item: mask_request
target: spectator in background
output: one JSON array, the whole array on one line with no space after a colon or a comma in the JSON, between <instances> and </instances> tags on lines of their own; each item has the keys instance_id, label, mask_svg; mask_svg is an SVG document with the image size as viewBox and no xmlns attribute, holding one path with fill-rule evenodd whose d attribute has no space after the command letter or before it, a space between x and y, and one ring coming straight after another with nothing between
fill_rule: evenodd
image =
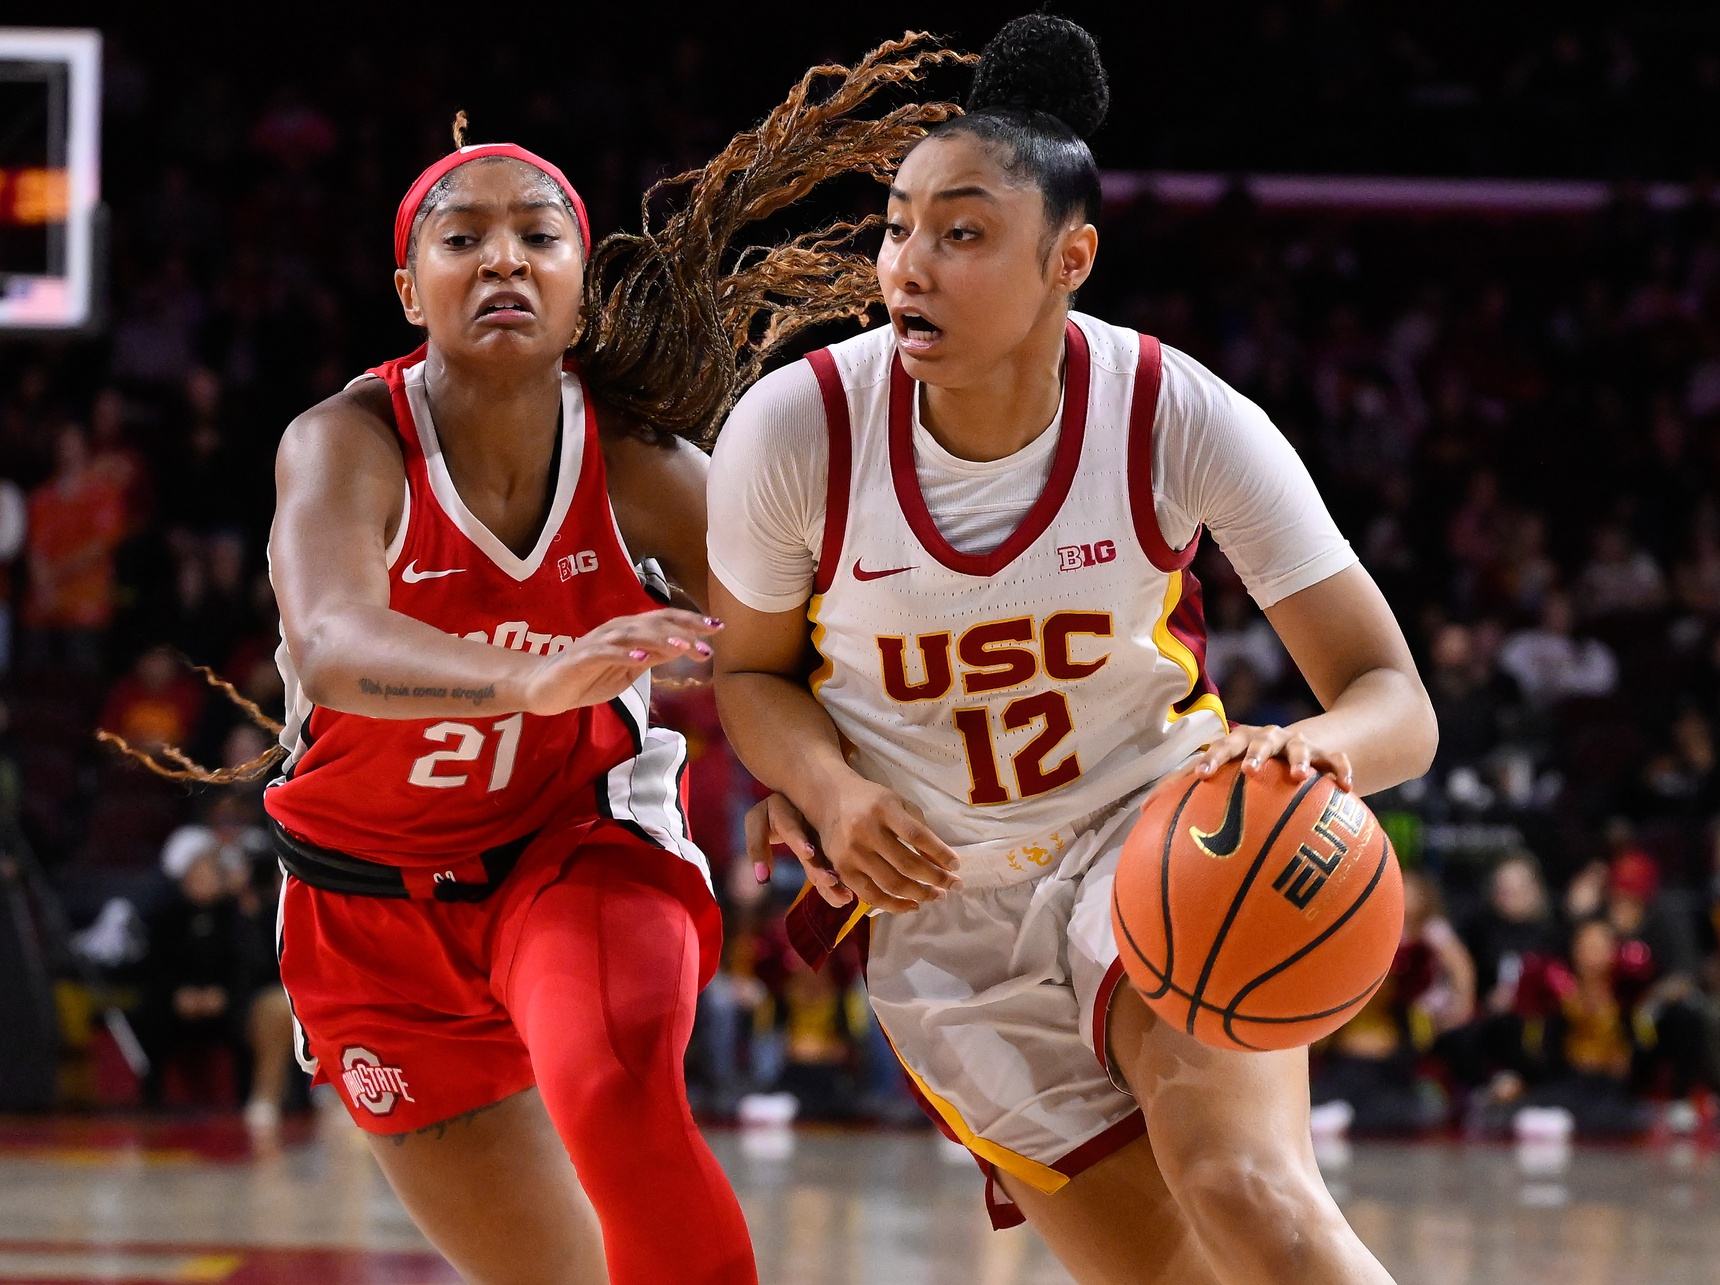
<instances>
[{"instance_id":1,"label":"spectator in background","mask_svg":"<svg viewBox=\"0 0 1720 1285\"><path fill-rule=\"evenodd\" d=\"M98 393L91 407L91 467L122 493L125 512L125 530L128 537L138 535L147 525L153 509L152 487L147 463L143 455L128 441L126 431L127 403L118 389L109 386Z\"/></svg>"},{"instance_id":2,"label":"spectator in background","mask_svg":"<svg viewBox=\"0 0 1720 1285\"><path fill-rule=\"evenodd\" d=\"M123 738L136 749L152 753L166 746L185 747L191 743L204 702L205 686L186 673L175 654L166 647L153 647L139 657L132 670L114 685L102 713L100 727Z\"/></svg>"},{"instance_id":3,"label":"spectator in background","mask_svg":"<svg viewBox=\"0 0 1720 1285\"><path fill-rule=\"evenodd\" d=\"M251 634L251 586L245 579L245 546L242 534L226 529L203 535L181 529L172 541L176 560L175 595L177 610L171 637L181 651L197 663L218 667L226 667L238 646Z\"/></svg>"},{"instance_id":4,"label":"spectator in background","mask_svg":"<svg viewBox=\"0 0 1720 1285\"><path fill-rule=\"evenodd\" d=\"M1456 572L1454 594L1459 601L1468 604L1474 601L1481 587L1494 576L1512 524L1512 516L1501 500L1498 476L1491 469L1481 469L1470 478L1464 502L1451 517L1447 527L1447 548Z\"/></svg>"},{"instance_id":5,"label":"spectator in background","mask_svg":"<svg viewBox=\"0 0 1720 1285\"><path fill-rule=\"evenodd\" d=\"M227 417L221 381L212 371L200 366L192 368L184 379L183 388L188 419L177 445L176 457L163 474L163 506L177 529L198 536L242 528L251 515L242 511L245 497L240 465Z\"/></svg>"},{"instance_id":6,"label":"spectator in background","mask_svg":"<svg viewBox=\"0 0 1720 1285\"><path fill-rule=\"evenodd\" d=\"M165 1065L189 1045L220 1045L248 1063L250 1087L244 1118L252 1131L267 1134L278 1129L292 1052L292 1016L275 960L272 918L279 878L263 832L253 824L244 801L222 794L210 805L205 824L182 826L169 837L162 850L162 870L178 885L176 897L149 921L145 993L140 1009L139 1032L151 1054L152 1071L145 1096L159 1104Z\"/></svg>"},{"instance_id":7,"label":"spectator in background","mask_svg":"<svg viewBox=\"0 0 1720 1285\"><path fill-rule=\"evenodd\" d=\"M127 514L125 491L106 470L95 468L83 429L69 425L61 430L56 441L56 468L50 479L29 494L26 545L30 580L26 614L32 661L51 662L59 658L82 670L100 669L102 636L112 621L115 607L114 554L125 536Z\"/></svg>"},{"instance_id":8,"label":"spectator in background","mask_svg":"<svg viewBox=\"0 0 1720 1285\"><path fill-rule=\"evenodd\" d=\"M129 384L170 386L183 379L194 359L197 331L204 314L203 301L182 256L172 255L156 267L153 276L135 291L119 313L112 332L110 366L113 377Z\"/></svg>"},{"instance_id":9,"label":"spectator in background","mask_svg":"<svg viewBox=\"0 0 1720 1285\"><path fill-rule=\"evenodd\" d=\"M1694 929L1680 903L1661 890L1661 875L1653 860L1639 848L1624 845L1609 864L1593 863L1574 878L1566 897L1567 913L1574 922L1602 919L1614 934L1625 970L1636 988L1635 1001L1643 1056L1637 1061L1636 1078L1639 1085L1679 1100L1714 1084L1709 1016L1698 995L1699 962Z\"/></svg>"},{"instance_id":10,"label":"spectator in background","mask_svg":"<svg viewBox=\"0 0 1720 1285\"><path fill-rule=\"evenodd\" d=\"M1620 522L1610 522L1596 529L1593 538L1593 555L1580 574L1578 596L1588 614L1595 617L1652 611L1663 605L1666 594L1663 574L1652 556L1634 542L1627 528Z\"/></svg>"},{"instance_id":11,"label":"spectator in background","mask_svg":"<svg viewBox=\"0 0 1720 1285\"><path fill-rule=\"evenodd\" d=\"M1576 639L1573 635L1575 620L1569 597L1557 592L1547 595L1538 626L1510 633L1501 647L1498 662L1500 669L1514 680L1530 706L1545 710L1570 697L1602 697L1612 695L1618 684L1618 663L1611 650L1597 638Z\"/></svg>"},{"instance_id":12,"label":"spectator in background","mask_svg":"<svg viewBox=\"0 0 1720 1285\"><path fill-rule=\"evenodd\" d=\"M1713 729L1701 711L1687 704L1673 721L1667 743L1655 747L1639 776L1635 813L1643 821L1682 821L1694 828L1707 819L1720 801L1720 782L1717 778Z\"/></svg>"},{"instance_id":13,"label":"spectator in background","mask_svg":"<svg viewBox=\"0 0 1720 1285\"><path fill-rule=\"evenodd\" d=\"M1538 863L1531 852L1521 849L1508 854L1494 869L1488 881L1487 901L1464 935L1475 965L1477 991L1488 1014L1511 1013L1527 959L1555 957L1561 945L1559 929L1552 911Z\"/></svg>"},{"instance_id":14,"label":"spectator in background","mask_svg":"<svg viewBox=\"0 0 1720 1285\"><path fill-rule=\"evenodd\" d=\"M1277 684L1284 672L1287 655L1276 633L1262 614L1251 609L1251 603L1239 586L1230 586L1216 595L1211 629L1207 640L1206 667L1214 682L1224 691L1234 663L1247 662L1259 683L1269 688Z\"/></svg>"},{"instance_id":15,"label":"spectator in background","mask_svg":"<svg viewBox=\"0 0 1720 1285\"><path fill-rule=\"evenodd\" d=\"M136 1022L138 1035L150 1057L151 1069L145 1084L146 1102L161 1104L167 1066L185 1045L215 1043L233 1050L240 1046L243 1027L240 1005L248 989L242 966L238 905L233 893L237 872L224 866L216 842L199 827L197 831L177 830L162 850L162 870L176 885L176 895L149 920L146 976Z\"/></svg>"},{"instance_id":16,"label":"spectator in background","mask_svg":"<svg viewBox=\"0 0 1720 1285\"><path fill-rule=\"evenodd\" d=\"M1631 998L1642 986L1641 962L1622 948L1615 929L1603 918L1581 921L1573 934L1568 963L1554 960L1524 980L1522 1006L1525 1011L1525 1051L1534 1086L1512 1105L1511 1114L1522 1107L1559 1109L1566 1112L1578 1133L1588 1136L1619 1136L1640 1132L1652 1122L1652 1111L1631 1093L1631 1070L1638 1050L1635 1024L1631 1019Z\"/></svg>"},{"instance_id":17,"label":"spectator in background","mask_svg":"<svg viewBox=\"0 0 1720 1285\"><path fill-rule=\"evenodd\" d=\"M1440 887L1424 873L1412 870L1404 873L1404 936L1385 980L1359 1013L1334 1034L1319 1060L1312 1086L1316 1132L1410 1133L1443 1123L1449 1105L1438 1084L1421 1074L1421 1060L1450 1033L1464 1026L1474 1013L1475 967L1468 951L1444 914Z\"/></svg>"},{"instance_id":18,"label":"spectator in background","mask_svg":"<svg viewBox=\"0 0 1720 1285\"><path fill-rule=\"evenodd\" d=\"M1525 975L1532 976L1562 954L1563 935L1552 908L1538 860L1524 848L1502 858L1489 877L1486 904L1466 927L1464 938L1474 963L1480 1013L1465 1037L1453 1041L1453 1072L1466 1084L1477 1086L1491 1083L1502 1072L1512 1077L1506 1097L1520 1090L1521 1080L1515 1075L1522 1061L1523 1021L1518 1000Z\"/></svg>"},{"instance_id":19,"label":"spectator in background","mask_svg":"<svg viewBox=\"0 0 1720 1285\"><path fill-rule=\"evenodd\" d=\"M1316 712L1310 709L1299 709L1295 702L1283 699L1264 683L1251 660L1241 654L1232 654L1226 664L1222 690L1228 716L1239 722L1257 726L1287 725Z\"/></svg>"},{"instance_id":20,"label":"spectator in background","mask_svg":"<svg viewBox=\"0 0 1720 1285\"><path fill-rule=\"evenodd\" d=\"M1677 603L1683 610L1709 620L1720 619L1720 532L1716 531L1716 514L1710 506L1697 520L1687 554L1675 569L1674 582Z\"/></svg>"},{"instance_id":21,"label":"spectator in background","mask_svg":"<svg viewBox=\"0 0 1720 1285\"><path fill-rule=\"evenodd\" d=\"M23 491L10 479L0 478L0 679L11 672L13 653L14 601L16 582L14 566L25 545L28 522L28 505Z\"/></svg>"},{"instance_id":22,"label":"spectator in background","mask_svg":"<svg viewBox=\"0 0 1720 1285\"><path fill-rule=\"evenodd\" d=\"M1559 569L1548 553L1545 516L1538 512L1518 514L1509 522L1501 558L1496 570L1490 596L1511 613L1514 619L1532 619L1543 616L1550 598L1558 591Z\"/></svg>"},{"instance_id":23,"label":"spectator in background","mask_svg":"<svg viewBox=\"0 0 1720 1285\"><path fill-rule=\"evenodd\" d=\"M1476 630L1455 623L1438 626L1433 638L1428 689L1439 721L1440 739L1437 762L1444 769L1477 764L1501 742L1503 711L1510 702L1483 655Z\"/></svg>"}]
</instances>

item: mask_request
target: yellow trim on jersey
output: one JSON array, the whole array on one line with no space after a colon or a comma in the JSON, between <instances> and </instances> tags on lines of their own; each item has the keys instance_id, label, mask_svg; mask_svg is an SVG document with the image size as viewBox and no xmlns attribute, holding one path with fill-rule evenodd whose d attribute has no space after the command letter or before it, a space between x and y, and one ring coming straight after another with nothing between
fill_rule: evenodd
<instances>
[{"instance_id":1,"label":"yellow trim on jersey","mask_svg":"<svg viewBox=\"0 0 1720 1285\"><path fill-rule=\"evenodd\" d=\"M1167 577L1167 588L1163 609L1153 631L1153 640L1160 653L1181 667L1187 676L1188 685L1183 695L1172 700L1167 710L1167 722L1173 723L1200 710L1207 710L1216 714L1224 726L1228 724L1220 696L1211 692L1204 694L1186 710L1176 710L1176 704L1194 690L1200 675L1199 664L1191 650L1170 631L1168 622L1182 598L1185 572L1179 571Z\"/></svg>"},{"instance_id":2,"label":"yellow trim on jersey","mask_svg":"<svg viewBox=\"0 0 1720 1285\"><path fill-rule=\"evenodd\" d=\"M892 1043L892 1050L920 1092L939 1114L960 1142L976 1155L1040 1191L1049 1194L1056 1192L1070 1181L1067 1176L1052 1168L975 1134L952 1104L935 1093L921 1076L903 1059Z\"/></svg>"},{"instance_id":3,"label":"yellow trim on jersey","mask_svg":"<svg viewBox=\"0 0 1720 1285\"><path fill-rule=\"evenodd\" d=\"M843 941L848 934L870 913L872 907L856 896L854 909L837 933L831 945L832 950ZM814 886L808 878L788 908L791 912L805 899L810 895L814 895Z\"/></svg>"},{"instance_id":4,"label":"yellow trim on jersey","mask_svg":"<svg viewBox=\"0 0 1720 1285\"><path fill-rule=\"evenodd\" d=\"M833 660L824 653L821 646L826 633L826 626L818 620L818 613L821 607L823 595L815 594L809 601L807 609L807 618L813 627L810 637L811 645L819 655L822 662L809 678L809 687L816 698L820 686L833 675Z\"/></svg>"}]
</instances>

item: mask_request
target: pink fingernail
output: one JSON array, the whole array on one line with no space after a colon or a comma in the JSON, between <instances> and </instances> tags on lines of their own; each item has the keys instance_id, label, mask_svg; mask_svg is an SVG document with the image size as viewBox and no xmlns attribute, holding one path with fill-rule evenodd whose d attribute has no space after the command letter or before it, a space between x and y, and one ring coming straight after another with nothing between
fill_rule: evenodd
<instances>
[{"instance_id":1,"label":"pink fingernail","mask_svg":"<svg viewBox=\"0 0 1720 1285\"><path fill-rule=\"evenodd\" d=\"M647 651L640 649L633 649L628 654L631 659L635 661L642 661L648 659L649 655Z\"/></svg>"},{"instance_id":2,"label":"pink fingernail","mask_svg":"<svg viewBox=\"0 0 1720 1285\"><path fill-rule=\"evenodd\" d=\"M694 644L694 648L700 655L708 657L714 653L711 647L701 641Z\"/></svg>"},{"instance_id":3,"label":"pink fingernail","mask_svg":"<svg viewBox=\"0 0 1720 1285\"><path fill-rule=\"evenodd\" d=\"M771 876L771 868L766 862L756 861L752 864L756 882L762 884L769 883Z\"/></svg>"},{"instance_id":4,"label":"pink fingernail","mask_svg":"<svg viewBox=\"0 0 1720 1285\"><path fill-rule=\"evenodd\" d=\"M721 619L711 616L705 616L704 623L708 626L714 629L719 629L723 627L724 623Z\"/></svg>"}]
</instances>

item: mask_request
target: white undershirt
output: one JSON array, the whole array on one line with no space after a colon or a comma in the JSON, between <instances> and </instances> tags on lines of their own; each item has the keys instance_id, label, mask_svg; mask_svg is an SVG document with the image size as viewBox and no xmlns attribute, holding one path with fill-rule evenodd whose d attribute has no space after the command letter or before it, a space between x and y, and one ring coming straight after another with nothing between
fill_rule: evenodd
<instances>
[{"instance_id":1,"label":"white undershirt","mask_svg":"<svg viewBox=\"0 0 1720 1285\"><path fill-rule=\"evenodd\" d=\"M1357 559L1334 523L1300 458L1260 408L1187 355L1166 345L1154 434L1154 505L1163 537L1172 548L1184 547L1202 523L1212 532L1257 604L1265 608L1350 566ZM797 610L809 600L822 542L828 466L828 442L820 388L808 362L795 362L760 379L737 403L718 438L709 478L709 554L711 569L741 602L764 613ZM960 552L985 552L1003 542L1038 498L1049 476L1061 419L1021 450L999 461L964 461L944 450L920 423L917 397L913 435L917 478L938 531Z\"/></svg>"},{"instance_id":2,"label":"white undershirt","mask_svg":"<svg viewBox=\"0 0 1720 1285\"><path fill-rule=\"evenodd\" d=\"M941 445L921 421L922 397L914 398L912 437L918 481L936 528L951 546L961 553L984 554L1002 544L1017 527L1049 479L1061 428L1062 402L1050 426L1020 450L994 461L972 461L953 455Z\"/></svg>"}]
</instances>

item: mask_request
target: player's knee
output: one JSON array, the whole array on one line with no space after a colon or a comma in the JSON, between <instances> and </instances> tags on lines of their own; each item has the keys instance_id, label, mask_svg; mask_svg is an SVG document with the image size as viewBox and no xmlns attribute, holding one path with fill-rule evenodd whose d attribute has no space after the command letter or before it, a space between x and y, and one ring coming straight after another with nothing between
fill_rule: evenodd
<instances>
[{"instance_id":1,"label":"player's knee","mask_svg":"<svg viewBox=\"0 0 1720 1285\"><path fill-rule=\"evenodd\" d=\"M1309 1251L1322 1238L1317 1234L1333 1211L1317 1174L1285 1151L1243 1149L1224 1154L1198 1156L1179 1166L1165 1166L1166 1183L1206 1244L1246 1245L1260 1262L1287 1266Z\"/></svg>"},{"instance_id":2,"label":"player's knee","mask_svg":"<svg viewBox=\"0 0 1720 1285\"><path fill-rule=\"evenodd\" d=\"M597 1178L596 1170L630 1169L664 1160L659 1154L667 1143L670 1150L681 1150L687 1133L695 1129L679 1078L666 1073L642 1078L615 1061L599 1067L539 1068L539 1085L557 1129L581 1173L591 1179Z\"/></svg>"}]
</instances>

